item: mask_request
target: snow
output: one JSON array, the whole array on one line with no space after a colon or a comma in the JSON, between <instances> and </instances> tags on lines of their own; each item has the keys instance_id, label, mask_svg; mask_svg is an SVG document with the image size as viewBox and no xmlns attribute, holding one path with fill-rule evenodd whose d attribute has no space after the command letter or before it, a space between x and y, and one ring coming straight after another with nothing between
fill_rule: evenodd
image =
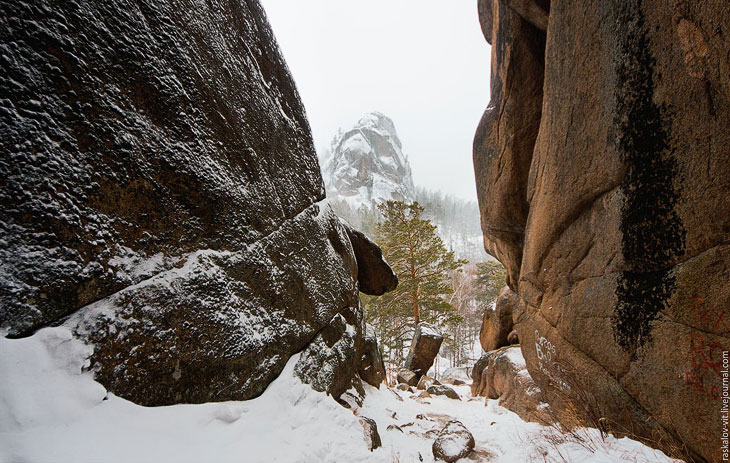
<instances>
[{"instance_id":1,"label":"snow","mask_svg":"<svg viewBox=\"0 0 730 463\"><path fill-rule=\"evenodd\" d=\"M432 325L425 322L419 323L420 334L423 336L427 336L439 338L444 336L439 332L439 330Z\"/></svg>"},{"instance_id":2,"label":"snow","mask_svg":"<svg viewBox=\"0 0 730 463\"><path fill-rule=\"evenodd\" d=\"M519 347L514 348L508 348L503 350L503 355L507 356L511 363L518 367L521 370L526 370L526 363L524 358Z\"/></svg>"},{"instance_id":3,"label":"snow","mask_svg":"<svg viewBox=\"0 0 730 463\"><path fill-rule=\"evenodd\" d=\"M0 337L0 370L4 373L0 386L0 462L34 461L39 462L227 462L368 462L382 459L366 449L362 428L355 415L324 394L316 392L292 375L298 355L291 358L279 378L272 383L261 397L246 402L228 402L148 408L139 406L109 393L83 370L92 348L73 338L66 327L40 329L33 337L15 340Z\"/></svg>"},{"instance_id":4,"label":"snow","mask_svg":"<svg viewBox=\"0 0 730 463\"><path fill-rule=\"evenodd\" d=\"M170 268L177 263L178 259L167 257L161 252L148 257L125 246L117 245L116 253L107 263L109 267L116 271L117 280L134 283L140 281Z\"/></svg>"},{"instance_id":5,"label":"snow","mask_svg":"<svg viewBox=\"0 0 730 463\"><path fill-rule=\"evenodd\" d=\"M490 454L502 462L545 461L559 461L558 452L572 461L599 463L618 461L647 462L670 462L663 454L626 438L601 440L597 430L585 429L582 443L565 435L554 445L544 438L553 430L534 423L527 423L492 400L470 397L468 386L453 387L463 398L458 401L439 396L423 400L412 394L382 387L378 389L366 385L367 396L357 414L375 420L384 446L370 453L367 449L362 426L353 412L337 404L331 397L313 390L292 374L299 355L291 357L279 378L273 381L261 397L248 401L144 408L107 392L86 370L92 347L76 339L66 327L43 328L32 336L21 339L0 338L0 370L3 374L0 390L0 462L32 461L37 462L236 462L320 463L415 461L434 462L430 447L438 432L451 418L461 421L474 436L476 442L475 455L485 462Z\"/></svg>"},{"instance_id":6,"label":"snow","mask_svg":"<svg viewBox=\"0 0 730 463\"><path fill-rule=\"evenodd\" d=\"M383 389L366 388L368 394L358 413L376 420L384 448L389 448L394 461L406 462L419 461L419 453L424 462L434 462L431 447L436 435L448 421L454 419L462 422L475 438L476 461L521 462L561 462L560 453L570 462L601 463L622 461L648 463L674 462L662 453L627 438L617 439L610 436L603 441L597 429L581 429L582 442L563 434L559 438L560 443L553 445L548 438L555 435L555 429L535 423L528 423L512 412L498 405L498 400L470 397L469 386L450 386L460 394L462 400L458 401L439 396L423 399L416 397L420 390L413 393ZM404 432L392 428L388 430L388 425L399 425ZM403 399L398 400L396 394Z\"/></svg>"}]
</instances>

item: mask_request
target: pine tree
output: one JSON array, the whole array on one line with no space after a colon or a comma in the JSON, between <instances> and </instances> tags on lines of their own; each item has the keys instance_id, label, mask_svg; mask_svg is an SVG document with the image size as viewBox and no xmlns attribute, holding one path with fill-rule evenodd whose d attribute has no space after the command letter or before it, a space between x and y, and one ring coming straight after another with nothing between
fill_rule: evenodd
<instances>
[{"instance_id":1,"label":"pine tree","mask_svg":"<svg viewBox=\"0 0 730 463\"><path fill-rule=\"evenodd\" d=\"M506 284L506 270L501 263L494 261L490 261L477 264L476 276L477 284L479 288L479 298L482 303L487 306L491 305L497 298L501 290Z\"/></svg>"},{"instance_id":2,"label":"pine tree","mask_svg":"<svg viewBox=\"0 0 730 463\"><path fill-rule=\"evenodd\" d=\"M450 273L466 263L462 260L455 260L453 252L447 251L441 239L436 233L436 227L422 217L423 207L416 202L409 204L399 201L388 201L378 206L384 220L376 226L376 239L381 248L386 259L398 276L399 284L397 289L380 297L371 299L367 302L367 317L379 330L382 340L396 351L403 346L403 342L420 321L428 321L442 326L458 316L446 297L453 292Z\"/></svg>"}]
</instances>

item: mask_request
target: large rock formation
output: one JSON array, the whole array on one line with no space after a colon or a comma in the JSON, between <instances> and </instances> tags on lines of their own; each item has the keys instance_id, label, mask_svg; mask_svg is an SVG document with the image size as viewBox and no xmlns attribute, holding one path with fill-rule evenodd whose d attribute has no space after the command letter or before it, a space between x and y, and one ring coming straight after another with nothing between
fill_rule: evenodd
<instances>
[{"instance_id":1,"label":"large rock formation","mask_svg":"<svg viewBox=\"0 0 730 463\"><path fill-rule=\"evenodd\" d=\"M466 201L422 188L415 190L409 158L405 155L394 122L383 113L373 112L365 115L355 125L344 131L340 129L328 148L322 155L323 174L328 198L336 211L344 220L372 235L378 215L376 205L387 200L398 200L408 202L418 201L425 208L424 217L432 221L447 248L453 250L457 257L480 262L491 257L483 249L478 204L474 201Z\"/></svg>"},{"instance_id":2,"label":"large rock formation","mask_svg":"<svg viewBox=\"0 0 730 463\"><path fill-rule=\"evenodd\" d=\"M712 462L720 460L722 352L730 348L730 130L730 4L723 0L657 2L588 0L583 2L547 1L480 0L479 9L484 33L492 45L492 100L479 126L474 143L474 158L486 248L507 266L510 286L519 296L524 311L517 328L528 370L553 405L575 394L568 378L579 372L586 381L585 387L600 401L601 413L617 432L632 430L667 447L685 448L688 457Z\"/></svg>"},{"instance_id":3,"label":"large rock formation","mask_svg":"<svg viewBox=\"0 0 730 463\"><path fill-rule=\"evenodd\" d=\"M373 112L362 117L355 126L340 134L333 140L331 152L327 154L324 160L323 170L329 197L342 199L356 207L362 204L370 205L375 202L390 200L413 201L415 192L410 165L402 150L402 145L392 120L381 113Z\"/></svg>"},{"instance_id":4,"label":"large rock formation","mask_svg":"<svg viewBox=\"0 0 730 463\"><path fill-rule=\"evenodd\" d=\"M324 188L302 104L257 0L189 4L178 0L63 2L21 0L4 3L0 38L3 43L0 110L1 150L0 326L21 337L49 324L65 323L96 347L91 364L98 380L116 394L147 405L251 398L261 393L294 353L303 351L297 372L317 388L338 395L361 366L363 320L357 290L379 294L396 284L393 276L370 241L359 241L353 251L351 236L328 206L323 206Z\"/></svg>"}]
</instances>

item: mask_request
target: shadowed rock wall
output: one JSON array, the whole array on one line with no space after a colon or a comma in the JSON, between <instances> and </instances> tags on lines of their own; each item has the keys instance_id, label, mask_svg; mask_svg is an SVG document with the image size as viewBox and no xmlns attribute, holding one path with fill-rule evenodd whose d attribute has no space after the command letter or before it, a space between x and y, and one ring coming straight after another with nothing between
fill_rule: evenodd
<instances>
[{"instance_id":1,"label":"shadowed rock wall","mask_svg":"<svg viewBox=\"0 0 730 463\"><path fill-rule=\"evenodd\" d=\"M378 294L395 286L395 278L371 242L358 242L358 260L342 222L323 203L324 189L305 111L257 0L198 2L183 0L95 1L2 1L0 131L3 140L0 161L0 260L0 325L13 336L23 336L49 324L67 323L79 336L96 345L91 365L98 379L114 393L146 405L252 398L261 393L294 353L303 351L297 371L328 371L318 376L300 375L318 388L338 396L360 366L363 324L357 289ZM369 262L366 281L359 281L358 261Z\"/></svg>"},{"instance_id":2,"label":"shadowed rock wall","mask_svg":"<svg viewBox=\"0 0 730 463\"><path fill-rule=\"evenodd\" d=\"M510 287L520 295L521 315L516 326L529 372L553 405L572 399L575 374L587 379L586 386L600 402L601 412L618 432L632 430L665 446L685 446L689 458L714 462L720 459L722 352L730 348L730 131L730 6L725 2L646 1L524 2L481 0L478 5L484 33L492 44L492 99L475 136L474 158L486 248L508 267ZM529 15L539 10L549 13L547 25ZM522 7L531 2L530 14Z\"/></svg>"}]
</instances>

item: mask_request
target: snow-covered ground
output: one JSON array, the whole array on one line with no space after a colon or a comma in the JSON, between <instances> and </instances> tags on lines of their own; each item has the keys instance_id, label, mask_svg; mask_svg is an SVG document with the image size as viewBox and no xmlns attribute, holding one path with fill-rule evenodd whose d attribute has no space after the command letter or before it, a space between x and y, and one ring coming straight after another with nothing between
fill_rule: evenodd
<instances>
[{"instance_id":1,"label":"snow-covered ground","mask_svg":"<svg viewBox=\"0 0 730 463\"><path fill-rule=\"evenodd\" d=\"M670 462L662 453L627 439L601 441L596 430L586 430L588 439L581 444L567 438L553 445L545 438L552 430L533 423L527 423L492 400L470 398L468 386L456 387L463 400L458 401L442 397L420 399L409 393L385 388L366 387L368 394L357 414L376 420L384 446L372 452L367 451L363 429L356 415L327 396L314 391L292 374L297 358L292 358L281 375L259 398L244 402L231 402L149 408L136 405L107 392L84 368L92 348L73 338L66 327L42 329L30 338L11 340L0 335L0 462L175 462L301 463L384 462L432 462L431 445L436 434L449 419L459 419L474 435L477 447L468 461L535 462L549 461L604 462Z\"/></svg>"}]
</instances>

